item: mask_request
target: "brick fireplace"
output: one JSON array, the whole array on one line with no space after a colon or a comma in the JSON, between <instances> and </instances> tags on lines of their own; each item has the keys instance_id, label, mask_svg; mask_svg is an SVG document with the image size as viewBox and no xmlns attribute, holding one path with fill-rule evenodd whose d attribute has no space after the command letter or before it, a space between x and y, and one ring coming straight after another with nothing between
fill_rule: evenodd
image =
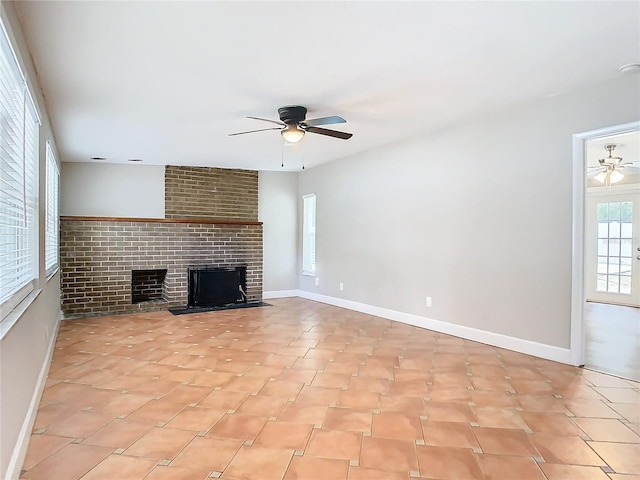
<instances>
[{"instance_id":1,"label":"brick fireplace","mask_svg":"<svg viewBox=\"0 0 640 480\"><path fill-rule=\"evenodd\" d=\"M60 247L62 310L66 318L81 316L149 311L187 305L188 269L199 266L220 267L234 267L246 264L247 301L262 300L262 223L257 221L257 172L199 167L168 167L165 171L165 219L140 219L109 217L61 217L61 243Z\"/></svg>"}]
</instances>

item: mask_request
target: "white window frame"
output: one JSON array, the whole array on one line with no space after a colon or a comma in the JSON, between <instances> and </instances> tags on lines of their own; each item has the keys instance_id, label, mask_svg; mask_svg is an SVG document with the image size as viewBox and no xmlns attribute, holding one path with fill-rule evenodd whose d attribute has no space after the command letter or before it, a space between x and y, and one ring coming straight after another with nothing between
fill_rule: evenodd
<instances>
[{"instance_id":1,"label":"white window frame","mask_svg":"<svg viewBox=\"0 0 640 480\"><path fill-rule=\"evenodd\" d=\"M303 196L303 215L302 238L302 273L305 275L315 276L316 272L316 215L317 203L315 194L308 194Z\"/></svg>"},{"instance_id":2,"label":"white window frame","mask_svg":"<svg viewBox=\"0 0 640 480\"><path fill-rule=\"evenodd\" d=\"M46 204L45 208L46 212L45 229L45 268L47 277L51 276L59 269L59 180L60 176L59 169L55 155L51 146L51 142L47 140L46 149L46 194L45 198Z\"/></svg>"},{"instance_id":3,"label":"white window frame","mask_svg":"<svg viewBox=\"0 0 640 480\"><path fill-rule=\"evenodd\" d=\"M38 202L39 134L40 120L24 74L4 24L0 21L0 206L0 322L7 318L15 308L35 290L38 276Z\"/></svg>"}]
</instances>

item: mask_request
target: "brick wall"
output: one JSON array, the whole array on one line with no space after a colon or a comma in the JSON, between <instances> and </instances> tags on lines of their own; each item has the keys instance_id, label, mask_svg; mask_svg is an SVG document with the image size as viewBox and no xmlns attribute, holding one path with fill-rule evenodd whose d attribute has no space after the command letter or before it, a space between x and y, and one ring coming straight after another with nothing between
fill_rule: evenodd
<instances>
[{"instance_id":1,"label":"brick wall","mask_svg":"<svg viewBox=\"0 0 640 480\"><path fill-rule=\"evenodd\" d=\"M262 297L262 226L258 221L258 171L199 167L167 166L165 170L165 220L142 219L141 220L61 217L60 255L62 310L65 317L146 311L187 305L187 267L192 266L231 267L247 264L247 293L249 301L259 301ZM132 303L132 285L131 278L133 270L165 270L167 271L162 286L162 299Z\"/></svg>"},{"instance_id":2,"label":"brick wall","mask_svg":"<svg viewBox=\"0 0 640 480\"><path fill-rule=\"evenodd\" d=\"M141 221L108 221L63 217L61 221L60 253L62 292L62 310L65 317L146 311L175 306L187 306L187 267L191 265L221 267L247 264L247 293L249 301L260 301L262 297L262 225L224 225L220 224ZM151 270L166 269L165 285L167 297L166 301L155 301L132 304L131 287L131 270Z\"/></svg>"},{"instance_id":3,"label":"brick wall","mask_svg":"<svg viewBox=\"0 0 640 480\"><path fill-rule=\"evenodd\" d=\"M255 222L258 218L258 172L250 170L228 169L201 167L167 166L165 170L165 218L199 218L242 219Z\"/></svg>"}]
</instances>

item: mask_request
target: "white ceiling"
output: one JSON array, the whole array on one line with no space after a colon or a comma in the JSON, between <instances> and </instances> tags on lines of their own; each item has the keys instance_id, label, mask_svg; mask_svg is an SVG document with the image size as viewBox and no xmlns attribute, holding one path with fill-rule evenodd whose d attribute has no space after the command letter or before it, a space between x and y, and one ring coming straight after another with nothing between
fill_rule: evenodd
<instances>
[{"instance_id":1,"label":"white ceiling","mask_svg":"<svg viewBox=\"0 0 640 480\"><path fill-rule=\"evenodd\" d=\"M340 114L348 123L329 127L355 134L348 141L307 133L303 146L284 150L287 169L299 169L302 156L309 167L394 142L524 102L528 102L614 78L621 65L640 61L640 2L599 1L553 2L453 2L449 1L393 2L337 1L258 2L168 1L164 2L20 1L16 5L43 88L62 161L90 161L89 157L105 157L115 163L138 157L146 164L198 165L273 170L280 169L283 142L277 130L230 137L229 133L273 126L267 123L244 118L248 115L276 119L278 106L303 105L309 108L308 118Z\"/></svg>"}]
</instances>

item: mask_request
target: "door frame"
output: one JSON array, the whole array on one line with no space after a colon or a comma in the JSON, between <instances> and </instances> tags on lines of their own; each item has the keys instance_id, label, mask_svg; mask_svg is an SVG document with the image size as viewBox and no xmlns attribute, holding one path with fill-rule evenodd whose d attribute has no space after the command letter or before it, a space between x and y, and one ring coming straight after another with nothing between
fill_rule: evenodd
<instances>
[{"instance_id":1,"label":"door frame","mask_svg":"<svg viewBox=\"0 0 640 480\"><path fill-rule=\"evenodd\" d=\"M587 141L597 138L633 131L640 130L640 121L623 124L580 133L573 135L573 190L572 229L572 273L571 296L570 351L570 363L577 366L584 366L585 354L584 327L584 312L586 300L585 283L585 238L586 170L586 164L585 145Z\"/></svg>"}]
</instances>

